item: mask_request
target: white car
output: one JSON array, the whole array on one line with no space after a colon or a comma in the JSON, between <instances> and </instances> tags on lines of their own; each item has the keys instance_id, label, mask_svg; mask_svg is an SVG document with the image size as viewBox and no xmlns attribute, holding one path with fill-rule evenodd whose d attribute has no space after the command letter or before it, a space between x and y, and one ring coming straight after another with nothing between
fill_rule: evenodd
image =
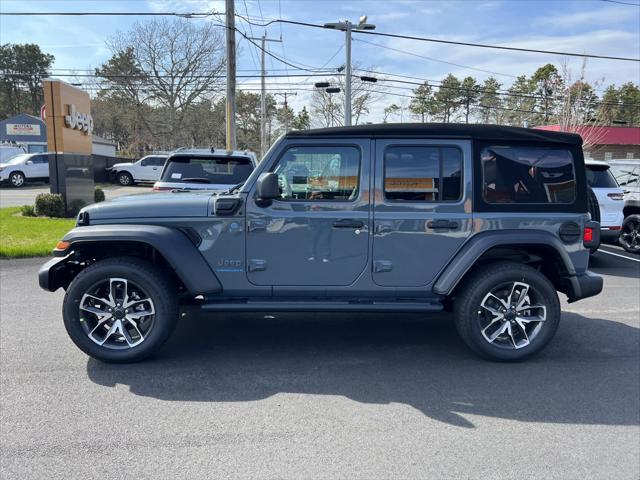
<instances>
[{"instance_id":1,"label":"white car","mask_svg":"<svg viewBox=\"0 0 640 480\"><path fill-rule=\"evenodd\" d=\"M0 163L0 182L7 182L13 187L23 187L27 181L42 180L49 181L49 158L51 154L47 153L34 153L32 154L20 154L11 158L4 163Z\"/></svg>"},{"instance_id":2,"label":"white car","mask_svg":"<svg viewBox=\"0 0 640 480\"><path fill-rule=\"evenodd\" d=\"M640 159L625 159L623 160L613 160L610 162L611 170L618 183L623 190L625 195L624 210L623 212L625 217L620 238L620 243L627 252L640 254Z\"/></svg>"},{"instance_id":3,"label":"white car","mask_svg":"<svg viewBox=\"0 0 640 480\"><path fill-rule=\"evenodd\" d=\"M593 191L597 199L600 212L600 218L601 238L604 240L616 240L620 234L624 218L623 210L624 206L624 194L610 170L610 166L607 162L591 160L585 160L587 182Z\"/></svg>"},{"instance_id":4,"label":"white car","mask_svg":"<svg viewBox=\"0 0 640 480\"><path fill-rule=\"evenodd\" d=\"M113 165L110 169L112 174L120 185L126 186L130 186L136 183L149 183L156 182L159 178L168 155L155 154L146 156L135 162L119 163Z\"/></svg>"}]
</instances>

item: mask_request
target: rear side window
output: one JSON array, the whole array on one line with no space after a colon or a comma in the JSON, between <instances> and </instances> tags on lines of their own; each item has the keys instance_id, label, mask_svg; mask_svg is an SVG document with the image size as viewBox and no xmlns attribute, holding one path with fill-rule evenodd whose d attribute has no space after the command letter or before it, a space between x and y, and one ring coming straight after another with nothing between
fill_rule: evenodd
<instances>
[{"instance_id":1,"label":"rear side window","mask_svg":"<svg viewBox=\"0 0 640 480\"><path fill-rule=\"evenodd\" d=\"M640 166L612 165L610 169L615 178L617 182L621 187L626 186L630 186L637 187L640 183Z\"/></svg>"},{"instance_id":2,"label":"rear side window","mask_svg":"<svg viewBox=\"0 0 640 480\"><path fill-rule=\"evenodd\" d=\"M462 152L457 148L451 147L402 145L389 147L385 150L384 159L384 186L385 198L393 201L426 202L457 201L461 198L462 186Z\"/></svg>"},{"instance_id":3,"label":"rear side window","mask_svg":"<svg viewBox=\"0 0 640 480\"><path fill-rule=\"evenodd\" d=\"M573 155L570 150L562 147L542 147L498 145L484 147L481 152L482 194L485 202L491 204L570 204L576 201L576 180Z\"/></svg>"},{"instance_id":4,"label":"rear side window","mask_svg":"<svg viewBox=\"0 0 640 480\"><path fill-rule=\"evenodd\" d=\"M618 185L616 181L609 168L607 167L587 166L586 171L586 176L588 185L593 188L618 188Z\"/></svg>"},{"instance_id":5,"label":"rear side window","mask_svg":"<svg viewBox=\"0 0 640 480\"><path fill-rule=\"evenodd\" d=\"M161 181L175 183L229 184L227 185L234 185L245 181L254 169L249 158L245 157L217 157L177 156L168 159L167 163L162 175Z\"/></svg>"}]
</instances>

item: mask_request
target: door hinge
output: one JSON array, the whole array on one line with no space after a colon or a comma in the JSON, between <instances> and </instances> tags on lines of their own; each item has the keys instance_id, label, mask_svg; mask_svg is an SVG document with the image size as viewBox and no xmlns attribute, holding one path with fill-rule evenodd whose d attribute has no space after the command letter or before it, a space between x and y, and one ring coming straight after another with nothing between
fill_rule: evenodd
<instances>
[{"instance_id":1,"label":"door hinge","mask_svg":"<svg viewBox=\"0 0 640 480\"><path fill-rule=\"evenodd\" d=\"M389 272L393 270L392 269L393 265L391 261L385 260L378 260L374 261L374 272L377 273Z\"/></svg>"},{"instance_id":2,"label":"door hinge","mask_svg":"<svg viewBox=\"0 0 640 480\"><path fill-rule=\"evenodd\" d=\"M262 271L266 270L267 266L267 262L265 260L261 259L250 259L248 264L248 268L249 272Z\"/></svg>"},{"instance_id":3,"label":"door hinge","mask_svg":"<svg viewBox=\"0 0 640 480\"><path fill-rule=\"evenodd\" d=\"M266 230L266 222L264 221L257 220L253 220L248 222L248 230L249 232L261 230Z\"/></svg>"}]
</instances>

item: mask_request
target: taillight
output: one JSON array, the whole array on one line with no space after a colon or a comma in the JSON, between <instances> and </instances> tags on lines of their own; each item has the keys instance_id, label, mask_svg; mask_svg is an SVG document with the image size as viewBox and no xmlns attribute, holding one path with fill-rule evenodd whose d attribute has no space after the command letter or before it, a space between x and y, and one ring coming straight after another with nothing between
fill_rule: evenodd
<instances>
[{"instance_id":1,"label":"taillight","mask_svg":"<svg viewBox=\"0 0 640 480\"><path fill-rule=\"evenodd\" d=\"M583 233L583 242L592 242L593 240L593 229L590 227L585 227Z\"/></svg>"},{"instance_id":2,"label":"taillight","mask_svg":"<svg viewBox=\"0 0 640 480\"><path fill-rule=\"evenodd\" d=\"M622 193L608 193L607 196L613 200L624 200L624 194Z\"/></svg>"}]
</instances>

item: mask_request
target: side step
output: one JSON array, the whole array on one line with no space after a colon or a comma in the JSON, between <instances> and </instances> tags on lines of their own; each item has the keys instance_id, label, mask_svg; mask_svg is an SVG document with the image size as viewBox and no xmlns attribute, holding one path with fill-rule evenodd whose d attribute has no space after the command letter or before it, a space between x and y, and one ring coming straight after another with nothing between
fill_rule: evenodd
<instances>
[{"instance_id":1,"label":"side step","mask_svg":"<svg viewBox=\"0 0 640 480\"><path fill-rule=\"evenodd\" d=\"M201 305L202 310L209 311L248 312L339 312L343 311L364 312L438 312L443 310L442 304L436 301L432 302L415 302L399 301L395 302L365 301L337 301L333 300L323 301L314 299L309 301L299 300L257 300L235 301L217 301L205 303Z\"/></svg>"}]
</instances>

